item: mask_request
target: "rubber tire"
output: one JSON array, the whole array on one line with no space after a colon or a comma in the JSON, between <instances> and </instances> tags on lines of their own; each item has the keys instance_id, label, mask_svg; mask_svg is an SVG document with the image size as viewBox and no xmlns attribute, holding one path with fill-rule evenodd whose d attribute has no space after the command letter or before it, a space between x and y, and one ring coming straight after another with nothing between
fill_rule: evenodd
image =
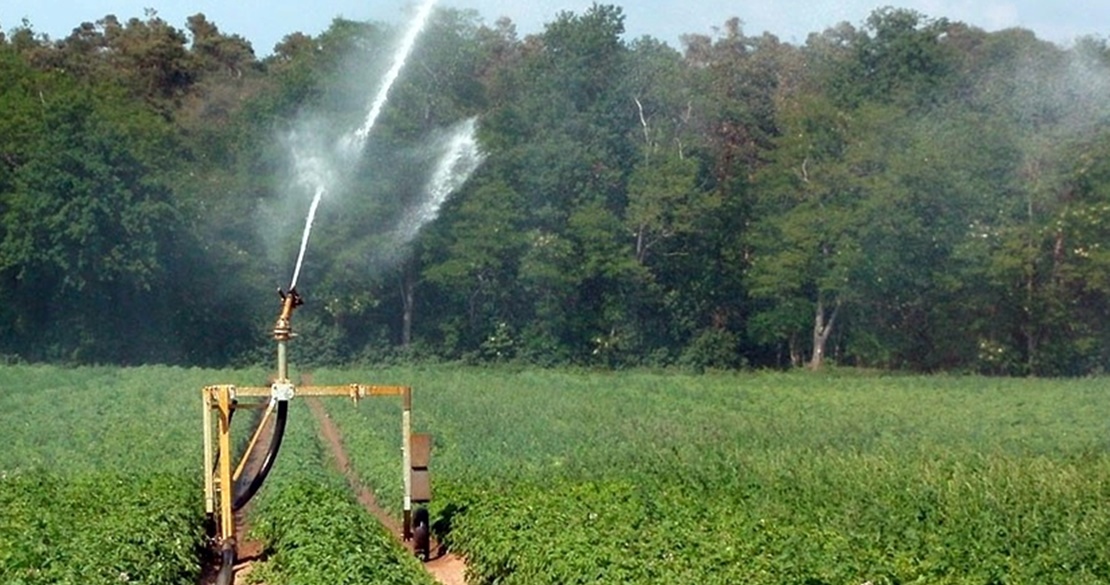
<instances>
[{"instance_id":1,"label":"rubber tire","mask_svg":"<svg viewBox=\"0 0 1110 585\"><path fill-rule=\"evenodd\" d=\"M430 553L430 537L429 514L426 508L418 508L414 515L413 544L414 553L419 556L425 562L429 561Z\"/></svg>"}]
</instances>

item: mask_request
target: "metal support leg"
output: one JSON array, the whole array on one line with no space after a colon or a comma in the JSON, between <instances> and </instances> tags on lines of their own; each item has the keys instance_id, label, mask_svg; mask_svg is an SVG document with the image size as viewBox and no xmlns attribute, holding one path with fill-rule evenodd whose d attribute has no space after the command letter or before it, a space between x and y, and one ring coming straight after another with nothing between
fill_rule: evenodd
<instances>
[{"instance_id":1,"label":"metal support leg","mask_svg":"<svg viewBox=\"0 0 1110 585\"><path fill-rule=\"evenodd\" d=\"M412 403L411 388L405 387L402 392L403 409L402 414L402 464L404 489L403 510L403 538L408 541L412 536L412 489L411 448L411 409Z\"/></svg>"},{"instance_id":2,"label":"metal support leg","mask_svg":"<svg viewBox=\"0 0 1110 585\"><path fill-rule=\"evenodd\" d=\"M234 543L233 494L232 471L232 454L230 434L230 422L232 407L231 393L229 386L219 386L218 390L219 424L219 464L220 498L220 533L224 543Z\"/></svg>"}]
</instances>

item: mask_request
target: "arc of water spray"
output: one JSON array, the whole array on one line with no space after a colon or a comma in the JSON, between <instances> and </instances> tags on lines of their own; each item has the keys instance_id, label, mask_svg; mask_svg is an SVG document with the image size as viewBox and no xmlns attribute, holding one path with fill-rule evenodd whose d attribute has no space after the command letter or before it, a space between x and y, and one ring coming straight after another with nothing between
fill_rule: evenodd
<instances>
[{"instance_id":1,"label":"arc of water spray","mask_svg":"<svg viewBox=\"0 0 1110 585\"><path fill-rule=\"evenodd\" d=\"M302 235L302 239L290 287L291 290L296 287L301 270L311 230L321 198L325 190L321 184L316 190L307 215L305 228Z\"/></svg>"},{"instance_id":2,"label":"arc of water spray","mask_svg":"<svg viewBox=\"0 0 1110 585\"><path fill-rule=\"evenodd\" d=\"M480 165L486 156L479 147L475 137L477 118L469 118L453 128L434 170L424 190L424 199L420 205L408 212L402 221L397 234L398 244L404 244L414 239L422 226L436 219L439 210L449 195L459 188Z\"/></svg>"},{"instance_id":3,"label":"arc of water spray","mask_svg":"<svg viewBox=\"0 0 1110 585\"><path fill-rule=\"evenodd\" d=\"M339 146L350 158L362 153L367 139L388 98L389 93L414 47L416 40L430 16L435 0L425 0L420 6L414 19L405 34L400 45L376 95L370 104L368 114L360 127L342 138ZM327 190L325 180L318 176L315 182L315 191L308 213L290 288L296 288L315 217L320 201ZM324 161L313 161L322 164Z\"/></svg>"},{"instance_id":4,"label":"arc of water spray","mask_svg":"<svg viewBox=\"0 0 1110 585\"><path fill-rule=\"evenodd\" d=\"M369 135L387 100L389 92L404 66L406 61L414 46L416 40L430 16L435 0L426 0L420 6L411 26L406 32L391 68L386 72L383 82L371 104L363 125L345 139L348 150L356 154L361 152Z\"/></svg>"}]
</instances>

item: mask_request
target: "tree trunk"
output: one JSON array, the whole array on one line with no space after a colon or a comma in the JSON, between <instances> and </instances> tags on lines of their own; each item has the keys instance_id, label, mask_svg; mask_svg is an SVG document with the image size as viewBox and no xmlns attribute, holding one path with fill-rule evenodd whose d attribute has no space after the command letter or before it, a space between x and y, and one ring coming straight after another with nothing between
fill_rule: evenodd
<instances>
[{"instance_id":1,"label":"tree trunk","mask_svg":"<svg viewBox=\"0 0 1110 585\"><path fill-rule=\"evenodd\" d=\"M788 343L790 364L792 368L802 367L804 358L799 342L797 333L793 331L790 335Z\"/></svg>"},{"instance_id":2,"label":"tree trunk","mask_svg":"<svg viewBox=\"0 0 1110 585\"><path fill-rule=\"evenodd\" d=\"M831 312L826 319L826 309L823 295L819 294L815 314L815 321L813 333L813 352L808 367L812 370L819 370L823 364L827 342L833 328L840 306L839 299L835 302Z\"/></svg>"},{"instance_id":3,"label":"tree trunk","mask_svg":"<svg viewBox=\"0 0 1110 585\"><path fill-rule=\"evenodd\" d=\"M1021 329L1025 337L1026 363L1026 376L1034 376L1037 366L1036 362L1038 347L1039 311L1035 309L1035 300L1037 295L1036 276L1037 271L1035 258L1036 250L1031 236L1028 245L1030 251L1025 273L1025 305L1023 309L1024 325Z\"/></svg>"},{"instance_id":4,"label":"tree trunk","mask_svg":"<svg viewBox=\"0 0 1110 585\"><path fill-rule=\"evenodd\" d=\"M647 228L645 224L641 223L636 234L636 247L635 254L638 265L644 265L646 256L647 246L645 235L645 232Z\"/></svg>"},{"instance_id":5,"label":"tree trunk","mask_svg":"<svg viewBox=\"0 0 1110 585\"><path fill-rule=\"evenodd\" d=\"M415 280L412 275L412 269L407 265L402 272L401 290L403 309L402 319L401 342L402 347L409 347L412 340L412 330L414 306L414 296Z\"/></svg>"}]
</instances>

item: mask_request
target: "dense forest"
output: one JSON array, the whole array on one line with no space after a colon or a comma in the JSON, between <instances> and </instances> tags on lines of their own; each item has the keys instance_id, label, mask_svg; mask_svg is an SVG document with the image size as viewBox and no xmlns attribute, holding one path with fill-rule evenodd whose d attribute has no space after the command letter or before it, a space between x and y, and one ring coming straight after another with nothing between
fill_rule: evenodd
<instances>
[{"instance_id":1,"label":"dense forest","mask_svg":"<svg viewBox=\"0 0 1110 585\"><path fill-rule=\"evenodd\" d=\"M438 8L416 44L343 191L322 201L298 287L307 304L297 313L295 357L308 364L417 360L707 368L859 366L872 368L1048 376L1102 373L1110 357L1110 50L1103 38L1083 38L1064 48L1023 29L992 31L903 9L877 9L863 24L833 23L798 46L744 32L740 19L725 20L715 35L686 35L678 49L651 37L625 39L623 8L597 4L582 13L562 12L536 34L520 37L508 19L488 24L477 13ZM291 149L312 147L311 134L360 120L402 32L399 26L337 19L318 37L292 31L263 59L245 39L196 14L179 28L149 11L144 17L82 23L65 39L50 39L25 23L0 37L0 359L70 363L233 365L269 360L277 287L287 287L312 194L291 188ZM428 152L449 127L474 117L484 162L411 239L396 239L396 225L429 175Z\"/></svg>"}]
</instances>

